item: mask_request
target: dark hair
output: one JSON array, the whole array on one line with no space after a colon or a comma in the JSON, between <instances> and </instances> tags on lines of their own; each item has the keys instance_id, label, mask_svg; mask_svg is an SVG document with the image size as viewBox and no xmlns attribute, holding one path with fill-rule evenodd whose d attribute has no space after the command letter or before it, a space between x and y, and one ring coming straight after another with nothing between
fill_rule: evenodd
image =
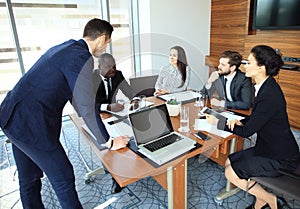
<instances>
[{"instance_id":1,"label":"dark hair","mask_svg":"<svg viewBox=\"0 0 300 209\"><path fill-rule=\"evenodd\" d=\"M115 59L114 58L111 54L107 53L103 53L103 55L102 53L98 59L98 67L100 68L101 65L105 63L110 59L113 60L114 64L115 63Z\"/></svg>"},{"instance_id":2,"label":"dark hair","mask_svg":"<svg viewBox=\"0 0 300 209\"><path fill-rule=\"evenodd\" d=\"M229 62L230 67L234 65L236 66L236 69L238 69L241 64L242 58L241 54L235 51L227 50L228 51L224 51L219 57L220 58L228 58L229 60L228 64Z\"/></svg>"},{"instance_id":3,"label":"dark hair","mask_svg":"<svg viewBox=\"0 0 300 209\"><path fill-rule=\"evenodd\" d=\"M252 54L255 58L257 62L258 66L265 66L266 70L266 75L275 76L279 73L280 68L283 64L283 62L280 54L277 54L275 50L272 48L266 45L258 45L254 47L253 47L251 51Z\"/></svg>"},{"instance_id":4,"label":"dark hair","mask_svg":"<svg viewBox=\"0 0 300 209\"><path fill-rule=\"evenodd\" d=\"M186 55L184 49L182 47L178 46L175 46L170 49L170 50L174 49L177 50L178 54L177 66L182 76L182 84L178 87L182 87L184 84L186 80L186 67L188 66L187 61Z\"/></svg>"},{"instance_id":5,"label":"dark hair","mask_svg":"<svg viewBox=\"0 0 300 209\"><path fill-rule=\"evenodd\" d=\"M114 30L112 26L109 22L100 19L94 18L95 19L91 19L86 25L84 29L83 36L84 37L88 37L92 40L94 40L97 38L102 35L105 35L106 39L106 40L110 38L113 31Z\"/></svg>"}]
</instances>

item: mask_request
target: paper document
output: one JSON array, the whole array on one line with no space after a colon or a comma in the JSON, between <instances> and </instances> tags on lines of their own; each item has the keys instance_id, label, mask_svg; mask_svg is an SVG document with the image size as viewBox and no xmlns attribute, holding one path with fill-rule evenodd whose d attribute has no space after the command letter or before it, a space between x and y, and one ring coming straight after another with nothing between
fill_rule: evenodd
<instances>
[{"instance_id":1,"label":"paper document","mask_svg":"<svg viewBox=\"0 0 300 209\"><path fill-rule=\"evenodd\" d=\"M195 119L194 129L197 130L203 130L221 137L225 138L231 135L232 133L225 131L217 129L217 125L213 125L208 123L206 119Z\"/></svg>"},{"instance_id":2,"label":"paper document","mask_svg":"<svg viewBox=\"0 0 300 209\"><path fill-rule=\"evenodd\" d=\"M126 101L124 109L122 111L118 112L114 112L106 110L106 112L110 113L111 114L123 117L128 115L129 114L138 110L140 109L132 110L128 110L130 109L130 105L128 101L127 103ZM154 104L153 102L146 101L146 105L145 105L146 107L150 106Z\"/></svg>"},{"instance_id":3,"label":"paper document","mask_svg":"<svg viewBox=\"0 0 300 209\"><path fill-rule=\"evenodd\" d=\"M130 137L134 136L133 135L133 132L131 126L126 123L125 120L129 121L128 120L127 118L122 121L113 124L109 124L109 122L113 121L117 121L119 119L115 117L111 117L104 120L103 121L104 124L108 132L111 137L116 137L126 135Z\"/></svg>"},{"instance_id":4,"label":"paper document","mask_svg":"<svg viewBox=\"0 0 300 209\"><path fill-rule=\"evenodd\" d=\"M176 99L176 101L181 102L188 101L194 99L198 98L196 97L201 97L201 94L190 90L186 91L180 92L168 94L158 96L158 98L160 98L166 101L170 100L171 99Z\"/></svg>"},{"instance_id":5,"label":"paper document","mask_svg":"<svg viewBox=\"0 0 300 209\"><path fill-rule=\"evenodd\" d=\"M237 115L233 113L225 111L226 112L219 113L222 115L227 118L228 121L235 120L233 119L241 120L245 118L245 117Z\"/></svg>"}]
</instances>

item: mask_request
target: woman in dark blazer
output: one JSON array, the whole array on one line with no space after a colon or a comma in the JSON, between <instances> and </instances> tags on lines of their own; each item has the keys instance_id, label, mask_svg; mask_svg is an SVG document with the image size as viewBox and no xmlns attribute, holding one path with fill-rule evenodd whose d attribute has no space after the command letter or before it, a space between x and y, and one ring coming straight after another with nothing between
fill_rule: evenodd
<instances>
[{"instance_id":1,"label":"woman in dark blazer","mask_svg":"<svg viewBox=\"0 0 300 209\"><path fill-rule=\"evenodd\" d=\"M248 137L257 132L256 146L230 155L225 164L225 175L228 180L243 190L247 189L247 179L254 177L273 177L281 175L277 171L280 169L287 169L292 170L296 169L299 161L299 148L291 131L286 110L286 102L282 90L273 77L277 75L283 63L280 55L276 54L275 50L268 46L262 45L258 45L253 48L248 58L248 62L245 66L246 72L246 76L255 80L255 94L254 105L250 116L240 121L236 120L227 122L226 127L221 127L224 122L218 120L218 127L243 137ZM249 206L247 209L255 208L256 209L269 207L273 209L280 208L287 204L285 200L274 195L268 192L259 185L255 181L251 180L249 186L249 193L255 196L256 200L255 204ZM207 118L209 122L214 123L215 118L208 115Z\"/></svg>"}]
</instances>

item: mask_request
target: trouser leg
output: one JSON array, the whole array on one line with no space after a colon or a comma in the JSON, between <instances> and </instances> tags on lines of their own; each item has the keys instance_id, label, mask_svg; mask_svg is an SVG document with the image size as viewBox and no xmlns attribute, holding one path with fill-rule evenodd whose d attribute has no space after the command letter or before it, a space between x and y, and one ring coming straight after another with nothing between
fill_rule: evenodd
<instances>
[{"instance_id":1,"label":"trouser leg","mask_svg":"<svg viewBox=\"0 0 300 209\"><path fill-rule=\"evenodd\" d=\"M15 160L18 172L20 189L20 196L22 203L24 209L40 209L44 208L44 206L42 202L41 193L41 178L43 175L43 173L39 167L25 154L13 144L12 143L12 147Z\"/></svg>"},{"instance_id":2,"label":"trouser leg","mask_svg":"<svg viewBox=\"0 0 300 209\"><path fill-rule=\"evenodd\" d=\"M57 147L56 147L51 150L42 150L34 147L34 145L28 145L17 141L15 146L21 147L23 152L27 155L25 159L29 157L33 160L31 164L24 165L23 170L28 171L34 167L33 164L45 172L57 196L62 208L67 209L81 209L82 207L77 194L75 187L75 178L72 165L69 160L60 142ZM19 164L23 164L23 159L19 159ZM37 191L32 191L31 196L33 192L37 195ZM21 172L25 175L22 176L26 176L26 172ZM21 183L19 187L24 186ZM26 180L26 177L21 178ZM40 177L42 173L40 170Z\"/></svg>"}]
</instances>

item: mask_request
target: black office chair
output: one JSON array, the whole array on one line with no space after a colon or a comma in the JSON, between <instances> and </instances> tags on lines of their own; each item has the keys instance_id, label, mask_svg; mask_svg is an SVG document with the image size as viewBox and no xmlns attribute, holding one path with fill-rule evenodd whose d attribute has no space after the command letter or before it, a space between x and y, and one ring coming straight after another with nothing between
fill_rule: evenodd
<instances>
[{"instance_id":1,"label":"black office chair","mask_svg":"<svg viewBox=\"0 0 300 209\"><path fill-rule=\"evenodd\" d=\"M272 192L273 192L284 197L293 199L299 201L300 201L300 163L298 167L294 172L290 172L285 170L280 170L279 172L283 175L276 177L253 177L252 179L257 182L261 185L272 190Z\"/></svg>"}]
</instances>

